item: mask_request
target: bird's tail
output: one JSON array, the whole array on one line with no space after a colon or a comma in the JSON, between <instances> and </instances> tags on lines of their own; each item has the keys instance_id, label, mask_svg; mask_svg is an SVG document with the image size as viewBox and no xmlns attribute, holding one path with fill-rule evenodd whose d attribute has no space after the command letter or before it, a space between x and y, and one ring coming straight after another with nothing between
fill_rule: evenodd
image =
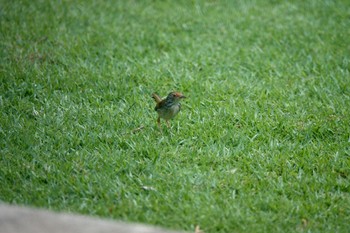
<instances>
[{"instance_id":1,"label":"bird's tail","mask_svg":"<svg viewBox=\"0 0 350 233\"><path fill-rule=\"evenodd\" d=\"M156 102L157 103L161 102L162 100L155 92L154 94L153 92L152 97Z\"/></svg>"}]
</instances>

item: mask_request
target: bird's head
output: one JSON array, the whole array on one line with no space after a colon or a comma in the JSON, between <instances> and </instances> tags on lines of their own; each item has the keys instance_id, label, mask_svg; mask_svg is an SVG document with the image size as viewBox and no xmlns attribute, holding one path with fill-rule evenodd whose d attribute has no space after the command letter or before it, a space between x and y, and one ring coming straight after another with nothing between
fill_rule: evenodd
<instances>
[{"instance_id":1,"label":"bird's head","mask_svg":"<svg viewBox=\"0 0 350 233\"><path fill-rule=\"evenodd\" d=\"M178 92L172 92L168 94L167 99L173 100L174 101L179 102L181 99L186 98L182 93Z\"/></svg>"}]
</instances>

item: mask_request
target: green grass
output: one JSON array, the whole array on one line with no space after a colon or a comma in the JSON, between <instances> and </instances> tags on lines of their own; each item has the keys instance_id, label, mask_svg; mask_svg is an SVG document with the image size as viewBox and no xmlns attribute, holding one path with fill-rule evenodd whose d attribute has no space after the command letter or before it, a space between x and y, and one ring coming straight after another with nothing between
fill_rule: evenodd
<instances>
[{"instance_id":1,"label":"green grass","mask_svg":"<svg viewBox=\"0 0 350 233\"><path fill-rule=\"evenodd\" d=\"M0 201L86 214L134 222L144 222L174 229L192 231L197 224L206 232L348 232L350 227L350 43L350 1L151 1L12 1L0 0L0 184ZM179 115L172 122L172 127L160 134L156 125L156 114L150 93L157 92L163 96L173 90L178 90L188 96ZM131 132L141 126L145 127L135 133Z\"/></svg>"}]
</instances>

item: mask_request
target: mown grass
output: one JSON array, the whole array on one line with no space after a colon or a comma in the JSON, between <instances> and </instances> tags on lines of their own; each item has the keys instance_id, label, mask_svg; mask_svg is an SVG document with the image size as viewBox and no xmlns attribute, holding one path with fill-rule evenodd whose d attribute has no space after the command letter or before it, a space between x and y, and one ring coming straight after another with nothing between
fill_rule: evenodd
<instances>
[{"instance_id":1,"label":"mown grass","mask_svg":"<svg viewBox=\"0 0 350 233\"><path fill-rule=\"evenodd\" d=\"M93 1L1 1L0 20L1 27L0 142L0 199L5 202L159 225L173 229L192 231L197 224L206 232L347 232L350 226L350 189L349 185L350 165L350 117L349 62L350 14L348 1ZM160 134L156 126L153 100L149 97L154 90L163 96L173 90L178 90L188 96L178 117L172 121L172 127ZM139 131L132 131L143 126Z\"/></svg>"}]
</instances>

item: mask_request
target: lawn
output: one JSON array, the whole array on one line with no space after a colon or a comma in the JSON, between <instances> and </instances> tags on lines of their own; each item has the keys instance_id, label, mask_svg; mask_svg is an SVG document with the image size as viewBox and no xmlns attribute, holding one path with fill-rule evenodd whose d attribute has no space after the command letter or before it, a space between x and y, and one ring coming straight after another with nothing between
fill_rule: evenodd
<instances>
[{"instance_id":1,"label":"lawn","mask_svg":"<svg viewBox=\"0 0 350 233\"><path fill-rule=\"evenodd\" d=\"M193 231L197 224L206 232L349 232L350 225L350 2L346 0L332 1L261 1L257 0L247 1L157 1L147 0L114 1L108 0L64 1L14 1L0 0L0 200L4 202L128 221L152 224L177 230ZM164 97L173 89L181 92L188 97L182 103L182 110L168 128L163 124L163 134L159 131L156 122L155 104L151 96L154 91Z\"/></svg>"}]
</instances>

